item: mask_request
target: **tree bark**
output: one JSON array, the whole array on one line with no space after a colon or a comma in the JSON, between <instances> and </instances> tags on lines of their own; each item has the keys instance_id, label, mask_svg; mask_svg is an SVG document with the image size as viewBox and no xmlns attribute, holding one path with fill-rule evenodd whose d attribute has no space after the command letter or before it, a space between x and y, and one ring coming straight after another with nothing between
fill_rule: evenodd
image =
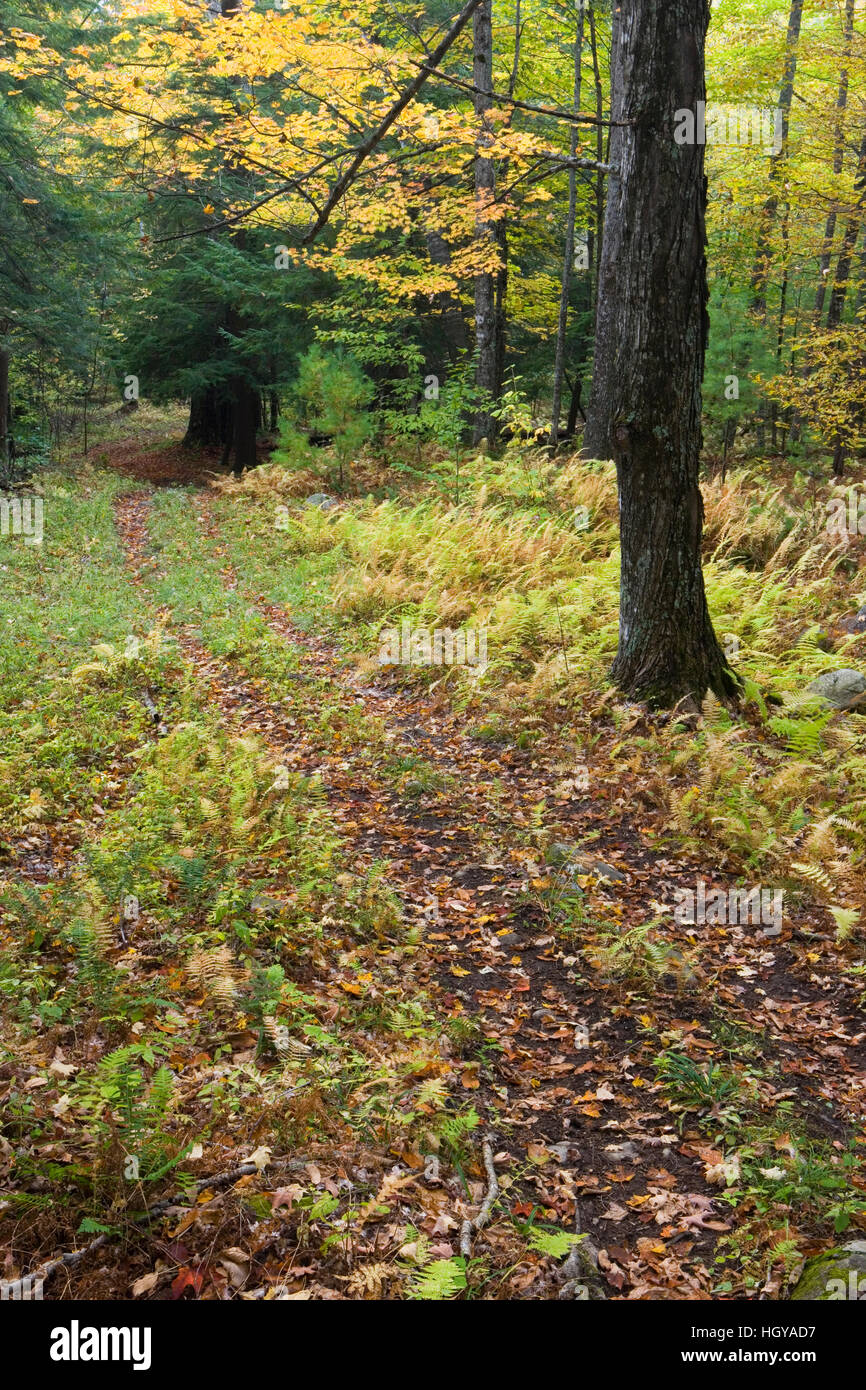
<instances>
[{"instance_id":1,"label":"tree bark","mask_svg":"<svg viewBox=\"0 0 866 1390\"><path fill-rule=\"evenodd\" d=\"M244 380L238 380L235 384L232 404L233 424L233 434L232 441L234 456L234 473L239 476L244 468L254 468L257 462L256 447L256 434L261 412L258 392Z\"/></svg>"},{"instance_id":2,"label":"tree bark","mask_svg":"<svg viewBox=\"0 0 866 1390\"><path fill-rule=\"evenodd\" d=\"M666 707L689 695L700 701L709 688L721 697L734 696L738 686L715 636L707 607L701 563L703 505L698 483L701 436L701 388L708 327L706 260L704 145L676 143L677 110L696 110L705 97L705 40L709 17L709 0L622 0L613 40L612 99L614 126L610 159L618 173L610 181L601 271L601 295L593 407L595 434L606 439L617 466L621 535L620 643L611 676L625 693Z\"/></svg>"},{"instance_id":3,"label":"tree bark","mask_svg":"<svg viewBox=\"0 0 866 1390\"><path fill-rule=\"evenodd\" d=\"M182 447L188 448L203 447L215 447L225 443L227 423L225 403L220 400L214 386L193 393L190 402L189 420Z\"/></svg>"}]
</instances>

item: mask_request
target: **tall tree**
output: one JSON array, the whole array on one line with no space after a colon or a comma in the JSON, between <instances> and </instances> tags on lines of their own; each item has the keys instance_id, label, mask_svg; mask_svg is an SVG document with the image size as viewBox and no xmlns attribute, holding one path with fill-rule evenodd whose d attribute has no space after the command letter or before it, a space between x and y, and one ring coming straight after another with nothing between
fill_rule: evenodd
<instances>
[{"instance_id":1,"label":"tall tree","mask_svg":"<svg viewBox=\"0 0 866 1390\"><path fill-rule=\"evenodd\" d=\"M849 87L849 68L854 30L854 14L856 0L846 0L843 33L843 45L844 49L837 93L833 159L833 173L837 181L843 170L845 144L845 113L847 108ZM828 210L819 265L819 274L814 313L816 324L821 321L837 220L837 206L834 200Z\"/></svg>"},{"instance_id":2,"label":"tall tree","mask_svg":"<svg viewBox=\"0 0 866 1390\"><path fill-rule=\"evenodd\" d=\"M476 239L483 254L491 247L499 245L492 214L496 188L495 164L488 151L493 138L487 114L493 104L493 59L492 0L482 0L473 18L474 59L473 72L475 112L479 122L478 143L475 165ZM476 383L485 394L488 402L479 409L475 422L475 442L491 437L496 425L488 407L498 394L501 357L499 342L496 286L497 272L486 264L476 273L474 295L475 303Z\"/></svg>"},{"instance_id":3,"label":"tall tree","mask_svg":"<svg viewBox=\"0 0 866 1390\"><path fill-rule=\"evenodd\" d=\"M797 67L804 0L791 0L786 38L785 63L778 101L781 123L781 141L770 160L770 191L761 213L752 279L753 309L762 316L766 313L766 291L772 257L771 246L772 230L782 201L780 191L783 185L783 173L788 156L790 117Z\"/></svg>"},{"instance_id":4,"label":"tall tree","mask_svg":"<svg viewBox=\"0 0 866 1390\"><path fill-rule=\"evenodd\" d=\"M606 441L617 467L621 531L620 641L612 675L621 690L666 706L690 694L700 700L709 688L721 696L733 695L737 685L714 633L707 606L701 562L703 505L698 482L701 441L701 387L708 326L706 262L704 148L698 134L698 103L705 101L705 41L709 18L709 0L622 0L615 18L612 55L612 165L602 258L596 366L590 414L594 436Z\"/></svg>"},{"instance_id":5,"label":"tall tree","mask_svg":"<svg viewBox=\"0 0 866 1390\"><path fill-rule=\"evenodd\" d=\"M827 328L836 328L841 323L850 275L852 261L860 233L862 209L866 198L866 126L864 128L859 149L855 181L856 201L848 216L838 257L833 287L828 308L827 319Z\"/></svg>"},{"instance_id":6,"label":"tall tree","mask_svg":"<svg viewBox=\"0 0 866 1390\"><path fill-rule=\"evenodd\" d=\"M552 413L550 443L554 449L558 442L565 363L566 336L572 272L575 252L575 238L577 203L577 170L573 165L569 171L569 186L567 219L554 368ZM574 49L574 111L576 115L580 113L583 44L584 40L584 10L582 0L578 0L577 25ZM572 160L576 159L578 147L578 128L576 123L571 126L569 153Z\"/></svg>"}]
</instances>

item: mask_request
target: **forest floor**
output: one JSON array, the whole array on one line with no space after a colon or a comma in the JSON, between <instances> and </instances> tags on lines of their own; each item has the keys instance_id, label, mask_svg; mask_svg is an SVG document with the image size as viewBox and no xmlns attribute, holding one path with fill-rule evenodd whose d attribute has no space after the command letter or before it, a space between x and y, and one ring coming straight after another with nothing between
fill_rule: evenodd
<instances>
[{"instance_id":1,"label":"forest floor","mask_svg":"<svg viewBox=\"0 0 866 1390\"><path fill-rule=\"evenodd\" d=\"M208 466L128 441L109 445L102 469L45 477L46 541L3 555L17 573L6 610L19 642L8 643L5 760L12 774L1 851L0 982L9 1023L3 1041L0 1229L7 1280L47 1268L46 1298L783 1298L806 1257L866 1225L863 1124L866 1065L862 939L835 921L819 894L789 892L782 925L676 922L677 890L790 881L707 836L678 833L657 783L688 796L697 776L681 747L703 733L699 722L652 715L600 688L580 691L580 716L527 720L521 701L489 711L477 689L418 683L358 655L323 614L336 612L352 552L327 514L301 515L316 534L291 560L270 497L207 478Z\"/></svg>"}]
</instances>

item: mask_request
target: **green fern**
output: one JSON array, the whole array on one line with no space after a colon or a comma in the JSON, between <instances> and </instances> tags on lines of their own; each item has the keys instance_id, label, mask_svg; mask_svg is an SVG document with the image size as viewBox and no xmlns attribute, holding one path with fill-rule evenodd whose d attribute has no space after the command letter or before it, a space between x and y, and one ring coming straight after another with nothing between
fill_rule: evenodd
<instances>
[{"instance_id":1,"label":"green fern","mask_svg":"<svg viewBox=\"0 0 866 1390\"><path fill-rule=\"evenodd\" d=\"M573 1247L586 1238L585 1235L558 1231L548 1231L534 1227L528 1234L528 1244L531 1249L541 1254L557 1259L561 1259L568 1255Z\"/></svg>"},{"instance_id":2,"label":"green fern","mask_svg":"<svg viewBox=\"0 0 866 1390\"><path fill-rule=\"evenodd\" d=\"M799 718L780 715L770 718L768 722L769 728L779 737L785 739L788 752L798 757L817 757L823 752L822 735L832 715L832 711L812 718L804 717Z\"/></svg>"},{"instance_id":3,"label":"green fern","mask_svg":"<svg viewBox=\"0 0 866 1390\"><path fill-rule=\"evenodd\" d=\"M412 1300L445 1301L454 1298L467 1288L466 1263L462 1257L453 1257L449 1259L440 1259L432 1262L417 1273L407 1289L408 1295Z\"/></svg>"}]
</instances>

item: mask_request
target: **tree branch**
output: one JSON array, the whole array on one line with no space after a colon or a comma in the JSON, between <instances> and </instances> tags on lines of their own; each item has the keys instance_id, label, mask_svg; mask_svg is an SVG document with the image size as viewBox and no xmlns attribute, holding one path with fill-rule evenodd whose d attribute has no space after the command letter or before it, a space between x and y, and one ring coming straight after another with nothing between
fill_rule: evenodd
<instances>
[{"instance_id":1,"label":"tree branch","mask_svg":"<svg viewBox=\"0 0 866 1390\"><path fill-rule=\"evenodd\" d=\"M568 122L609 127L617 125L629 125L633 122L618 122L582 113L575 113L556 107L534 105L508 95L494 92L488 94L494 103L504 103L533 114L543 115ZM428 74L474 95L480 91L473 83L457 78L434 67L431 60L428 64L416 63L419 67L425 70Z\"/></svg>"},{"instance_id":2,"label":"tree branch","mask_svg":"<svg viewBox=\"0 0 866 1390\"><path fill-rule=\"evenodd\" d=\"M469 0L452 27L430 56L430 66L420 65L420 73L407 87L376 128L356 150L354 157L335 185L315 223L303 239L303 244L308 245L312 243L327 223L333 210L351 184L361 166L383 138L402 112L410 103L427 80L441 59L450 48L483 0Z\"/></svg>"}]
</instances>

